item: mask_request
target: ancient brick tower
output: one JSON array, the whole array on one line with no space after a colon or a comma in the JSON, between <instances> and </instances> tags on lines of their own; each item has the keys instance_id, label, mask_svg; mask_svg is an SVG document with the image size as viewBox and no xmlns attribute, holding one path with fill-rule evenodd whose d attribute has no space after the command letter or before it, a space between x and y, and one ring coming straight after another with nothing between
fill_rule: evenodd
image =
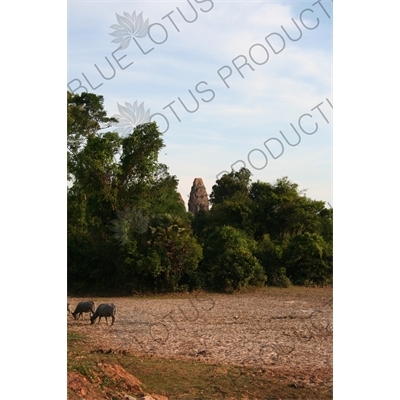
<instances>
[{"instance_id":1,"label":"ancient brick tower","mask_svg":"<svg viewBox=\"0 0 400 400\"><path fill-rule=\"evenodd\" d=\"M208 195L204 184L202 178L195 178L192 186L188 203L188 207L189 211L195 214L201 210L209 211L209 204Z\"/></svg>"}]
</instances>

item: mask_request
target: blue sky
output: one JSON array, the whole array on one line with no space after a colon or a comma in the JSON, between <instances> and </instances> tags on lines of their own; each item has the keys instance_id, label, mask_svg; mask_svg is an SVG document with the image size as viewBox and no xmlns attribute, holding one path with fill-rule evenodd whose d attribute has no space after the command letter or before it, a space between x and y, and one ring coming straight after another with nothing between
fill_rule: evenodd
<instances>
[{"instance_id":1,"label":"blue sky","mask_svg":"<svg viewBox=\"0 0 400 400\"><path fill-rule=\"evenodd\" d=\"M252 179L272 182L284 176L299 184L300 189L307 189L307 196L333 204L332 179L332 46L332 0L323 0L319 2L186 0L177 2L167 1L118 2L102 1L68 1L68 82L70 90L78 93L85 89L104 96L104 104L109 116L121 115L118 105L130 108L135 104L155 120L164 134L165 147L160 155L160 161L167 164L171 173L179 179L179 190L186 202L194 178L203 177L209 195L217 178L224 171L236 170L245 164L253 174ZM120 32L126 19L117 20L117 14L125 18L129 17L136 43L132 39L120 51L111 33ZM286 143L283 134L292 145ZM122 129L120 125L113 129Z\"/></svg>"}]
</instances>

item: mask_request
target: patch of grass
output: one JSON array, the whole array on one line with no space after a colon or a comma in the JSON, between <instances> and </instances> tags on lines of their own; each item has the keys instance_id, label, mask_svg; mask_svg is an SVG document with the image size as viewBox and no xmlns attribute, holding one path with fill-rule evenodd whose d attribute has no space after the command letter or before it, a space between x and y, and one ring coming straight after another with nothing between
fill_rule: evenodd
<instances>
[{"instance_id":1,"label":"patch of grass","mask_svg":"<svg viewBox=\"0 0 400 400\"><path fill-rule=\"evenodd\" d=\"M74 371L84 376L89 379L89 381L93 382L95 377L94 370L94 365L91 363L77 362L79 363L70 363L68 366L68 371Z\"/></svg>"},{"instance_id":2,"label":"patch of grass","mask_svg":"<svg viewBox=\"0 0 400 400\"><path fill-rule=\"evenodd\" d=\"M101 386L110 387L108 388L112 387L115 387L115 383L112 379L107 376L106 376L102 377L102 379Z\"/></svg>"},{"instance_id":3,"label":"patch of grass","mask_svg":"<svg viewBox=\"0 0 400 400\"><path fill-rule=\"evenodd\" d=\"M332 391L328 392L322 389L318 390L304 387L300 388L286 381L269 376L267 371L248 367L239 367L211 364L206 364L196 361L188 361L154 358L146 358L127 355L119 358L120 365L127 371L138 378L142 383L145 392L167 395L170 400L179 399L197 399L246 398L254 400L259 399L327 399L332 399Z\"/></svg>"},{"instance_id":4,"label":"patch of grass","mask_svg":"<svg viewBox=\"0 0 400 400\"><path fill-rule=\"evenodd\" d=\"M97 365L101 363L119 364L128 372L139 379L145 392L168 396L170 400L195 399L249 399L253 400L292 399L312 399L325 400L333 398L332 388L328 388L323 386L299 385L295 378L299 376L298 371L291 371L291 376L287 376L286 371L281 374L268 369L230 366L213 364L206 364L197 360L189 361L137 356L129 353L119 354L112 353L108 354L102 351L93 351L93 346L88 346L91 337L70 331L68 331L68 370L77 372L85 376L93 385L95 380L101 389L110 399L116 390L124 391L124 382L116 378L112 379L104 375ZM289 288L268 287L251 291L255 297L265 297L278 298L282 300L316 301L322 305L332 303L332 287L316 288L309 288L293 286ZM193 299L194 295L180 294L181 298L187 296ZM232 296L240 297L247 292L245 291ZM212 297L212 294L201 293L200 296ZM328 368L325 375L331 377ZM180 298L176 295L171 297Z\"/></svg>"},{"instance_id":5,"label":"patch of grass","mask_svg":"<svg viewBox=\"0 0 400 400\"><path fill-rule=\"evenodd\" d=\"M68 331L67 334L67 340L68 344L72 342L75 342L84 340L86 337L87 336L79 333L78 333Z\"/></svg>"},{"instance_id":6,"label":"patch of grass","mask_svg":"<svg viewBox=\"0 0 400 400\"><path fill-rule=\"evenodd\" d=\"M165 395L171 400L195 399L250 399L254 400L291 399L310 399L327 400L333 398L332 389L306 387L297 387L292 381L272 376L268 371L259 368L241 367L213 364L207 364L197 361L176 360L151 357L141 357L128 353L122 354L89 352L83 344L76 348L74 352L68 354L68 370L80 373L93 383L97 381L100 389L110 394L125 387L123 381L116 381L104 375L98 367L99 363L117 364L141 381L143 392Z\"/></svg>"},{"instance_id":7,"label":"patch of grass","mask_svg":"<svg viewBox=\"0 0 400 400\"><path fill-rule=\"evenodd\" d=\"M93 368L94 370L95 365L92 361L87 359L86 355L84 355L83 348L87 336L79 333L73 332L68 330L67 333L68 357L67 360L67 370L76 372L86 377L92 382L94 378Z\"/></svg>"}]
</instances>

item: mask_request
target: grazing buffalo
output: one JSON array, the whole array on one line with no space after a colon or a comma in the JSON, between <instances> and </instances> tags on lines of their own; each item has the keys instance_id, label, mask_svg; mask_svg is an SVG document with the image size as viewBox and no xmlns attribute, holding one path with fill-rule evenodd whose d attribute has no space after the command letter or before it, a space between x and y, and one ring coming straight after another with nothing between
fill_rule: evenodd
<instances>
[{"instance_id":1,"label":"grazing buffalo","mask_svg":"<svg viewBox=\"0 0 400 400\"><path fill-rule=\"evenodd\" d=\"M113 304L100 304L97 308L95 312L91 317L91 324L95 324L94 323L98 316L99 318L99 322L100 324L101 317L105 317L106 319L106 323L108 324L108 320L107 318L110 317L112 318L112 324L110 325L113 325L115 320L116 306Z\"/></svg>"},{"instance_id":2,"label":"grazing buffalo","mask_svg":"<svg viewBox=\"0 0 400 400\"><path fill-rule=\"evenodd\" d=\"M79 319L80 317L84 313L89 313L93 314L95 311L95 305L93 301L87 301L83 302L80 302L77 306L75 310L72 314L75 320ZM77 317L78 314L78 319Z\"/></svg>"}]
</instances>

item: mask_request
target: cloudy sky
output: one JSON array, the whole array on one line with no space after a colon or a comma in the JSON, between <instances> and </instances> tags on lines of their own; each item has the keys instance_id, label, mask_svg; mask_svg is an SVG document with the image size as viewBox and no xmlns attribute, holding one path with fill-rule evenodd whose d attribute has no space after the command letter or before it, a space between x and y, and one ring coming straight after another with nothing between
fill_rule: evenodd
<instances>
[{"instance_id":1,"label":"cloudy sky","mask_svg":"<svg viewBox=\"0 0 400 400\"><path fill-rule=\"evenodd\" d=\"M76 93L87 91L102 95L108 116L119 116L120 123L113 128L121 132L149 119L156 121L164 135L165 147L160 155L160 161L168 165L171 173L179 179L179 190L186 202L194 178L203 177L209 195L217 178L225 171L236 170L245 165L253 174L252 179L272 182L284 176L299 184L300 189L307 189L306 196L333 204L332 179L332 1L245 1L188 0L184 1L68 1L68 89Z\"/></svg>"}]
</instances>

